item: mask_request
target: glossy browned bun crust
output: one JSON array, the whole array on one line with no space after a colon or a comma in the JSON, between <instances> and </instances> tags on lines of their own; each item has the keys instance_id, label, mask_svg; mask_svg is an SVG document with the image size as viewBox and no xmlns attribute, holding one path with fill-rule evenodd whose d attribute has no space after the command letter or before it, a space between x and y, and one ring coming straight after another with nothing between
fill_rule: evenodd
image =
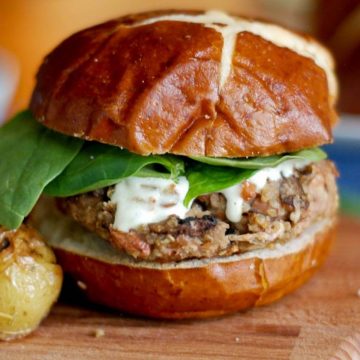
<instances>
[{"instance_id":1,"label":"glossy browned bun crust","mask_svg":"<svg viewBox=\"0 0 360 360\"><path fill-rule=\"evenodd\" d=\"M30 108L38 120L48 127L70 135L123 147L141 155L171 153L185 155L199 155L229 157L241 157L289 152L332 142L331 127L336 118L333 106L336 95L330 95L325 71L310 58L303 56L288 48L278 46L257 35L245 31L237 34L234 51L231 61L231 71L223 87L219 83L223 41L221 33L202 24L176 21L163 21L140 26L133 25L145 19L175 12L163 11L124 17L81 31L68 38L46 57L37 75L37 83L31 101ZM200 14L184 11L180 14Z\"/></svg>"},{"instance_id":2,"label":"glossy browned bun crust","mask_svg":"<svg viewBox=\"0 0 360 360\"><path fill-rule=\"evenodd\" d=\"M304 283L325 260L334 236L334 224L315 235L309 245L300 251L275 258L262 259L252 258L222 263L214 261L202 267L158 269L107 263L58 249L56 251L58 261L62 266L65 272L71 274L74 279L81 282L82 288L91 301L128 313L150 317L170 319L202 318L222 315L270 303L284 296Z\"/></svg>"}]
</instances>

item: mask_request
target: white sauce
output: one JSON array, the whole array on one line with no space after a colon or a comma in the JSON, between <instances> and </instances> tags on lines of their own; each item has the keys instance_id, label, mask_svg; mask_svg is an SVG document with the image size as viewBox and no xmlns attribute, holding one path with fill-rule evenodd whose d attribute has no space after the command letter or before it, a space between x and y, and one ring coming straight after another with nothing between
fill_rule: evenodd
<instances>
[{"instance_id":1,"label":"white sauce","mask_svg":"<svg viewBox=\"0 0 360 360\"><path fill-rule=\"evenodd\" d=\"M246 181L253 184L254 184L257 192L260 192L264 187L268 181L276 181L281 179L282 177L286 178L293 175L295 169L301 169L311 162L307 160L296 160L294 159L286 161L275 167L262 169L258 171ZM240 183L221 191L227 201L226 210L226 217L232 222L239 222L241 218L242 214L243 203L244 201L241 195L242 191L242 183Z\"/></svg>"},{"instance_id":2,"label":"white sauce","mask_svg":"<svg viewBox=\"0 0 360 360\"><path fill-rule=\"evenodd\" d=\"M151 24L161 21L175 21L204 24L204 26L214 29L223 35L223 45L220 69L220 75L219 79L220 89L223 87L231 72L233 55L237 34L243 32L249 32L259 36L272 43L280 47L288 48L298 54L311 59L320 67L324 70L327 76L329 91L335 97L337 93L337 84L335 76L333 72L333 61L329 53L318 43L313 40L305 38L281 27L275 25L255 21L251 21L238 17L232 17L223 12L211 10L205 13L197 15L173 14L150 18L141 22L135 23L134 27Z\"/></svg>"},{"instance_id":3,"label":"white sauce","mask_svg":"<svg viewBox=\"0 0 360 360\"><path fill-rule=\"evenodd\" d=\"M259 171L252 176L248 181L252 183L256 186L257 191L260 191L265 185L268 180L272 181L276 181L281 179L281 177L287 178L293 175L295 169L302 169L311 162L309 160L301 159L294 159L285 161L277 166L272 168L265 168Z\"/></svg>"},{"instance_id":4,"label":"white sauce","mask_svg":"<svg viewBox=\"0 0 360 360\"><path fill-rule=\"evenodd\" d=\"M166 219L171 215L176 215L181 218L184 218L186 213L189 209L184 206L183 202L189 188L189 183L185 177L180 177L177 183L170 179L130 177L123 180L115 186L115 190L111 196L111 201L116 204L115 220L113 225L115 229L125 232L144 224L159 222Z\"/></svg>"},{"instance_id":5,"label":"white sauce","mask_svg":"<svg viewBox=\"0 0 360 360\"><path fill-rule=\"evenodd\" d=\"M177 184L171 179L151 178L129 177L117 184L110 200L116 205L115 221L113 227L121 231L126 232L141 225L159 222L166 219L172 214L184 219L191 206L185 207L183 203L189 188L188 180L184 177L180 177ZM284 177L289 177L293 175L295 169L300 169L306 166L310 162L306 160L288 160L273 168L265 168L258 171L251 177L247 181L255 185L257 193L261 191L268 181L276 181ZM241 218L243 210L242 183L241 183L220 191L225 197L227 201L226 208L226 216L232 222L239 222Z\"/></svg>"},{"instance_id":6,"label":"white sauce","mask_svg":"<svg viewBox=\"0 0 360 360\"><path fill-rule=\"evenodd\" d=\"M225 197L227 202L226 205L226 211L225 213L227 218L232 222L238 222L241 218L244 200L241 196L241 191L242 189L241 184L237 184L233 186L223 190L221 192L224 196Z\"/></svg>"}]
</instances>

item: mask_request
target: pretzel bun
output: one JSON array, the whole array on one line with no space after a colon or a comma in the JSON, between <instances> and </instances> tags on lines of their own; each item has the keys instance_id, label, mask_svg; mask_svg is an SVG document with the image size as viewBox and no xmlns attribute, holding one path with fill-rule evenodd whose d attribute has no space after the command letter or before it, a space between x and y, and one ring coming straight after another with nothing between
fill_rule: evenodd
<instances>
[{"instance_id":1,"label":"pretzel bun","mask_svg":"<svg viewBox=\"0 0 360 360\"><path fill-rule=\"evenodd\" d=\"M72 220L53 210L51 205L41 202L32 214L32 221L54 249L58 261L65 272L75 279L90 300L127 313L156 318L177 319L213 317L271 303L302 285L324 261L328 254L335 232L336 221L332 218L324 219L311 226L297 238L292 239L285 244L277 244L272 248L250 251L243 254L229 257L191 260L174 263L137 262L122 253L117 252L107 243Z\"/></svg>"},{"instance_id":2,"label":"pretzel bun","mask_svg":"<svg viewBox=\"0 0 360 360\"><path fill-rule=\"evenodd\" d=\"M67 39L46 57L37 75L37 83L31 101L30 108L38 120L48 127L66 134L122 147L141 155L171 153L175 154L238 157L275 154L293 151L332 142L331 128L336 119L334 108L337 92L332 59L328 52L314 40L270 24L214 12L186 12L162 11L119 18L79 32Z\"/></svg>"}]
</instances>

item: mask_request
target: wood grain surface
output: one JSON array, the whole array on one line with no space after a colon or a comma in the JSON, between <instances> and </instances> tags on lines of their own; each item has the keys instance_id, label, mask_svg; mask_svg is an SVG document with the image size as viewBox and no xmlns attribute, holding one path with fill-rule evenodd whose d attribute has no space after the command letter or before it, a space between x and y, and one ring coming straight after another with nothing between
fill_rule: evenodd
<instances>
[{"instance_id":1,"label":"wood grain surface","mask_svg":"<svg viewBox=\"0 0 360 360\"><path fill-rule=\"evenodd\" d=\"M83 303L78 292L68 286L59 303L37 331L25 339L9 343L0 343L0 360L76 359L74 360L130 359L290 359L294 360L331 359L360 359L360 220L341 218L338 237L330 258L325 265L312 280L299 290L275 304L230 316L213 320L175 322L153 321L125 316L93 305L79 306Z\"/></svg>"}]
</instances>

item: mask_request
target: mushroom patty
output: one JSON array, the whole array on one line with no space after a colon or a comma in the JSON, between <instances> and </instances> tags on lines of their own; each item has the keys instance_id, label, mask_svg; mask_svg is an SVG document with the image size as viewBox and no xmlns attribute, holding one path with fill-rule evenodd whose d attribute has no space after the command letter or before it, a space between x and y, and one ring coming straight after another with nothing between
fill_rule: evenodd
<instances>
[{"instance_id":1,"label":"mushroom patty","mask_svg":"<svg viewBox=\"0 0 360 360\"><path fill-rule=\"evenodd\" d=\"M335 215L338 201L335 181L337 174L334 164L329 159L308 165L303 170L296 170L293 176L275 181L268 181L261 191L257 192L251 183L245 182L242 187L243 207L243 214L240 221L236 223L230 222L225 216L226 200L222 194L216 193L198 197L183 220L173 215L161 222L141 226L126 233L113 229L115 206L110 200L111 187L68 198L58 198L57 202L60 209L85 227L108 241L116 248L127 253L136 259L162 262L177 261L194 258L207 258L237 254L251 250L273 246L275 242L284 242L298 235L313 223L323 218L331 218Z\"/></svg>"}]
</instances>

